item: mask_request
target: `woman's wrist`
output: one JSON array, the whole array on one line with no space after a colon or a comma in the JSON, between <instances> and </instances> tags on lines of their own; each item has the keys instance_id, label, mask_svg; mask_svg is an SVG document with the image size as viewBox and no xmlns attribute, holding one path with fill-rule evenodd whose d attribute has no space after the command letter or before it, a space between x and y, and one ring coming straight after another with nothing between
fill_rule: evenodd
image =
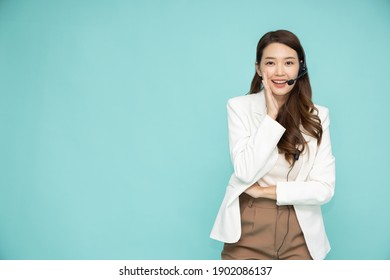
<instances>
[{"instance_id":1,"label":"woman's wrist","mask_svg":"<svg viewBox=\"0 0 390 280\"><path fill-rule=\"evenodd\" d=\"M274 120L276 120L277 116L278 115L271 112L267 112L267 115Z\"/></svg>"},{"instance_id":2,"label":"woman's wrist","mask_svg":"<svg viewBox=\"0 0 390 280\"><path fill-rule=\"evenodd\" d=\"M273 185L266 187L261 187L257 182L251 186L247 189L246 188L245 193L255 198L264 198L276 200L276 187L277 186Z\"/></svg>"},{"instance_id":3,"label":"woman's wrist","mask_svg":"<svg viewBox=\"0 0 390 280\"><path fill-rule=\"evenodd\" d=\"M262 189L262 193L261 197L265 198L270 199L276 200L276 185L271 185L271 186L260 188Z\"/></svg>"}]
</instances>

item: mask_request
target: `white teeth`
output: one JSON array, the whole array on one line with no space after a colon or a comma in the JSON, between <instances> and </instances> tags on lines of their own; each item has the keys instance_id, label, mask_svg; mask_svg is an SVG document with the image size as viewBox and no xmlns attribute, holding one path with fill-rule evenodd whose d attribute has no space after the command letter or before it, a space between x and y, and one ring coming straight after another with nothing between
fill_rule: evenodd
<instances>
[{"instance_id":1,"label":"white teeth","mask_svg":"<svg viewBox=\"0 0 390 280\"><path fill-rule=\"evenodd\" d=\"M284 84L286 82L284 81L273 81L274 83L279 84Z\"/></svg>"}]
</instances>

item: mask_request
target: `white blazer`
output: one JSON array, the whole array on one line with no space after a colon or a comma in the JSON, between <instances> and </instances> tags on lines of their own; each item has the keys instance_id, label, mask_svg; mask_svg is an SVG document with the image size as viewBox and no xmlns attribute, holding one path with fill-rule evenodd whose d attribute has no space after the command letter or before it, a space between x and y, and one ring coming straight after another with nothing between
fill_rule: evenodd
<instances>
[{"instance_id":1,"label":"white blazer","mask_svg":"<svg viewBox=\"0 0 390 280\"><path fill-rule=\"evenodd\" d=\"M267 115L265 97L263 91L256 94L241 96L230 99L227 104L230 154L234 169L233 173L229 181L224 198L214 224L210 237L217 240L228 243L236 243L241 237L241 223L238 197L250 186L256 182L272 169L278 158L277 144L285 131L284 127ZM299 160L304 160L295 182L280 182L276 183L277 205L293 205L310 253L313 259L324 259L330 250L330 246L325 230L320 206L329 201L334 196L335 178L335 159L332 153L329 129L329 117L327 108L316 105L322 125L323 132L321 144L317 147L317 140L310 136L303 134L308 144L309 151L305 150Z\"/></svg>"}]
</instances>

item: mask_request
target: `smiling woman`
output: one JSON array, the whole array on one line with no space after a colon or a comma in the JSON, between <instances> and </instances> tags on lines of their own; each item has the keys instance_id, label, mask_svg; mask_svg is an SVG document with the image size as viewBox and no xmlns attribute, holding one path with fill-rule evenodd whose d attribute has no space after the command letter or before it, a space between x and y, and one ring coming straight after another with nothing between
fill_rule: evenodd
<instances>
[{"instance_id":1,"label":"smiling woman","mask_svg":"<svg viewBox=\"0 0 390 280\"><path fill-rule=\"evenodd\" d=\"M264 34L257 45L256 72L251 85L250 94L230 99L228 103L229 139L231 157L234 169L223 201L210 237L225 243L222 253L222 259L323 259L331 249L325 232L321 209L321 205L328 202L333 197L335 182L335 159L333 155L330 142L328 109L314 104L306 64L304 51L297 37L291 31L280 30Z\"/></svg>"},{"instance_id":2,"label":"smiling woman","mask_svg":"<svg viewBox=\"0 0 390 280\"><path fill-rule=\"evenodd\" d=\"M294 77L298 76L299 64L304 61L298 61L298 59L296 51L286 45L278 43L273 43L269 45L264 49L263 57L260 63L256 62L257 70L257 75L262 76L264 72L264 77L269 77L270 81L271 81L270 86L277 99L279 103L283 104L287 98L287 94L291 91L293 84L287 84L287 81Z\"/></svg>"}]
</instances>

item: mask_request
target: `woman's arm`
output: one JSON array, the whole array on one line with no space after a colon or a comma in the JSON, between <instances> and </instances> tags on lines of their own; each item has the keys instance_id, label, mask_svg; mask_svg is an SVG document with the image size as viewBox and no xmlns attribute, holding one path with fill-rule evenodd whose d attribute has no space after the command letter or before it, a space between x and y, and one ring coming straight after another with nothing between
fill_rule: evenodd
<instances>
[{"instance_id":1,"label":"woman's arm","mask_svg":"<svg viewBox=\"0 0 390 280\"><path fill-rule=\"evenodd\" d=\"M323 134L321 143L319 146L315 157L313 166L306 181L301 182L297 181L285 182L279 182L275 185L266 187L262 187L257 183L253 184L244 192L255 198L262 197L276 200L278 205L320 205L328 202L334 196L335 176L335 159L332 153L330 140L329 127L329 120L328 111L324 109L324 115L322 119L323 123Z\"/></svg>"},{"instance_id":2,"label":"woman's arm","mask_svg":"<svg viewBox=\"0 0 390 280\"><path fill-rule=\"evenodd\" d=\"M269 199L276 200L276 187L277 186L273 185L266 187L261 187L257 182L251 186L247 189L246 188L245 193L255 198L260 198L260 197Z\"/></svg>"},{"instance_id":3,"label":"woman's arm","mask_svg":"<svg viewBox=\"0 0 390 280\"><path fill-rule=\"evenodd\" d=\"M267 115L264 116L257 128L252 123L255 117L261 116L254 116L254 112L251 111L251 106L244 104L246 100L234 98L227 103L228 118L229 138L230 153L234 169L235 176L243 182L250 184L258 178L256 178L262 170L277 146L277 144L285 131L284 127Z\"/></svg>"},{"instance_id":4,"label":"woman's arm","mask_svg":"<svg viewBox=\"0 0 390 280\"><path fill-rule=\"evenodd\" d=\"M231 100L228 103L229 139L231 151L231 156L236 177L245 183L252 183L257 175L261 172L271 154L275 149L280 139L285 132L285 128L278 123L276 119L279 109L278 103L273 95L268 83L268 77L266 72L264 72L262 82L264 87L263 92L265 100L265 107L263 113L267 113L257 130L253 133L250 122L254 117L254 112L251 111L252 107L241 108L235 104ZM259 65L257 64L257 70L260 71ZM254 104L260 108L261 104ZM243 100L241 99L233 99L236 100Z\"/></svg>"},{"instance_id":5,"label":"woman's arm","mask_svg":"<svg viewBox=\"0 0 390 280\"><path fill-rule=\"evenodd\" d=\"M335 182L335 159L332 152L329 127L330 123L328 109L322 108L320 116L321 118L323 130L322 140L317 149L313 165L310 171L307 179L303 182L296 181L288 182L278 182L276 187L277 201L277 205L321 205L330 201L334 194Z\"/></svg>"}]
</instances>

